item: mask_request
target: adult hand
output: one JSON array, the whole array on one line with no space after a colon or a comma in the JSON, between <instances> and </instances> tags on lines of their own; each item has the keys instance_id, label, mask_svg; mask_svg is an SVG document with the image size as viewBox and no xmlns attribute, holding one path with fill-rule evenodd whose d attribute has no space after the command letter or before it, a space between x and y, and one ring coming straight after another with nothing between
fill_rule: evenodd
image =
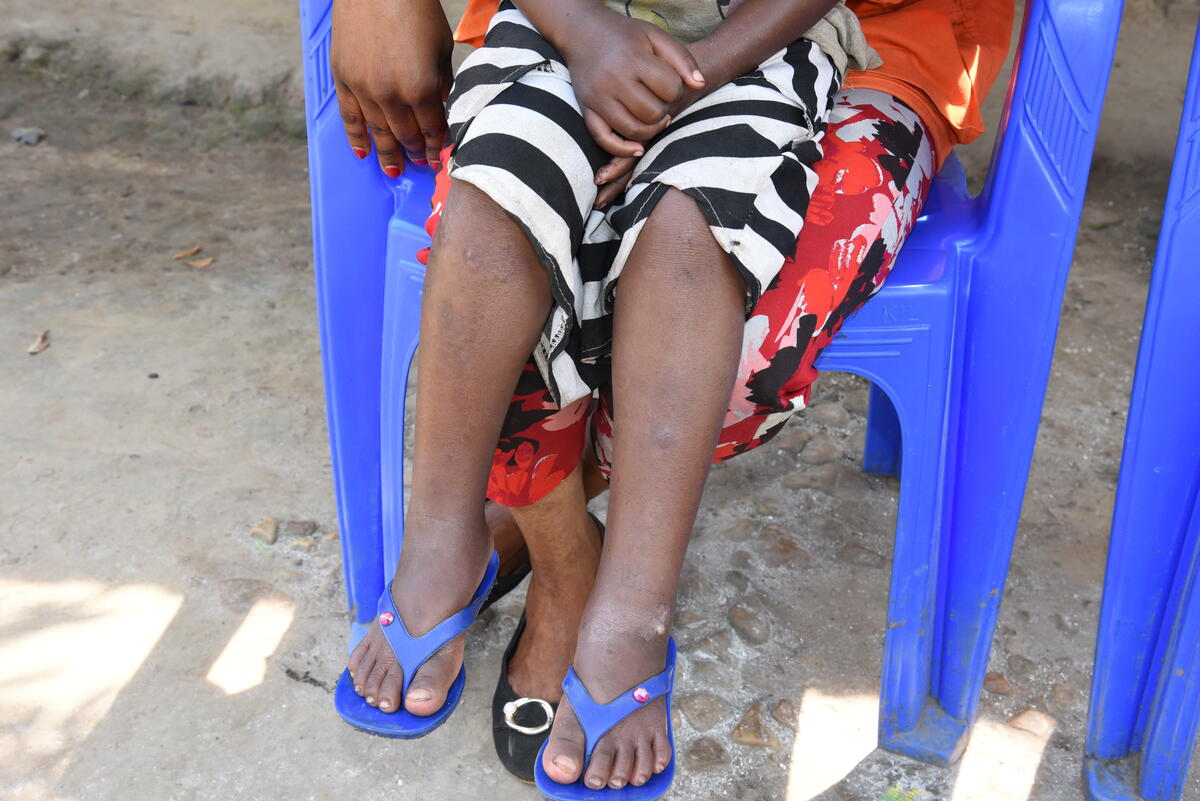
<instances>
[{"instance_id":1,"label":"adult hand","mask_svg":"<svg viewBox=\"0 0 1200 801\"><path fill-rule=\"evenodd\" d=\"M450 58L454 40L439 0L334 0L330 59L340 111L349 143L359 158L366 158L373 144L380 166L391 177L398 177L404 170L404 153L415 163L438 165L446 131L445 104L452 78Z\"/></svg>"}]
</instances>

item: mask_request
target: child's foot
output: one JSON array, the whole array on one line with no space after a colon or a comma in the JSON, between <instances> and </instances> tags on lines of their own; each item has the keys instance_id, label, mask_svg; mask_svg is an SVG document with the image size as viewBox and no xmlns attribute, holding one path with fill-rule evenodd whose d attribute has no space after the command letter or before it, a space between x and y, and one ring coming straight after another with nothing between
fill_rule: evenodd
<instances>
[{"instance_id":1,"label":"child's foot","mask_svg":"<svg viewBox=\"0 0 1200 801\"><path fill-rule=\"evenodd\" d=\"M574 783L582 774L589 789L621 788L629 784L641 787L653 774L662 772L672 759L665 702L659 697L621 721L597 741L589 763L584 765L585 738L567 699L559 707L543 759L543 767L550 778L562 784ZM646 608L618 595L617 599L592 598L581 626L574 661L575 670L595 701L604 704L664 670L672 609L662 604Z\"/></svg>"},{"instance_id":2,"label":"child's foot","mask_svg":"<svg viewBox=\"0 0 1200 801\"><path fill-rule=\"evenodd\" d=\"M482 525L478 531L468 531L458 522L409 519L401 559L392 583L392 597L404 625L412 636L420 636L470 602L486 570L492 551L491 539ZM400 709L403 676L394 654L376 620L351 655L348 664L357 692L369 704L387 713ZM420 716L432 715L443 706L449 689L463 665L465 635L454 639L421 666L410 684L403 706L410 713Z\"/></svg>"}]
</instances>

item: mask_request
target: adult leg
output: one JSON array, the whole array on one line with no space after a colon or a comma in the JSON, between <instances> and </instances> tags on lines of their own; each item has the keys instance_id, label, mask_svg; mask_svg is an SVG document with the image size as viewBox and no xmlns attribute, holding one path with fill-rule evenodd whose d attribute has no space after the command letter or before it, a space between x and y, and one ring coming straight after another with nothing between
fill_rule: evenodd
<instances>
[{"instance_id":1,"label":"adult leg","mask_svg":"<svg viewBox=\"0 0 1200 801\"><path fill-rule=\"evenodd\" d=\"M614 323L613 390L622 430L614 445L613 480L605 545L593 591L586 607L574 659L577 673L599 703L608 701L663 669L679 574L737 366L742 336L745 285L730 258L715 241L705 218L691 197L670 189L657 203L623 270ZM659 699L622 721L598 742L587 768L586 783L593 788L643 783L670 760L665 704ZM584 739L568 703L562 704L543 761L548 774L559 783L576 781L583 766Z\"/></svg>"},{"instance_id":2,"label":"adult leg","mask_svg":"<svg viewBox=\"0 0 1200 801\"><path fill-rule=\"evenodd\" d=\"M401 555L392 586L393 597L404 624L413 634L422 634L468 603L484 572L492 547L482 505L495 446L513 389L540 332L550 301L547 275L523 230L479 189L458 181L450 192L427 273L423 300L412 493ZM357 691L385 712L399 709L402 677L392 652L376 622L349 660ZM413 679L403 705L413 714L427 715L439 710L464 658L461 636L425 663Z\"/></svg>"}]
</instances>

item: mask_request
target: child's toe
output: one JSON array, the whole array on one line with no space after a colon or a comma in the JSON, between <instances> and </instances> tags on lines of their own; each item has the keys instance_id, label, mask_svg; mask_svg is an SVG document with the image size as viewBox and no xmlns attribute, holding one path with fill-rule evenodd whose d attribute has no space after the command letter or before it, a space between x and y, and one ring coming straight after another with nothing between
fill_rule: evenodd
<instances>
[{"instance_id":1,"label":"child's toe","mask_svg":"<svg viewBox=\"0 0 1200 801\"><path fill-rule=\"evenodd\" d=\"M353 678L356 678L356 691L361 684L357 679L364 664L371 654L370 637L364 637L353 650L348 660L347 665Z\"/></svg>"},{"instance_id":2,"label":"child's toe","mask_svg":"<svg viewBox=\"0 0 1200 801\"><path fill-rule=\"evenodd\" d=\"M616 754L613 746L606 741L611 738L603 737L593 750L585 771L585 785L591 789L600 789L608 784Z\"/></svg>"},{"instance_id":3,"label":"child's toe","mask_svg":"<svg viewBox=\"0 0 1200 801\"><path fill-rule=\"evenodd\" d=\"M377 706L380 686L388 670L388 666L384 660L377 659L367 677L363 683L363 695L367 703L372 706Z\"/></svg>"},{"instance_id":4,"label":"child's toe","mask_svg":"<svg viewBox=\"0 0 1200 801\"><path fill-rule=\"evenodd\" d=\"M653 763L653 772L657 774L663 772L671 761L673 757L671 746L667 735L663 730L655 733L652 743Z\"/></svg>"},{"instance_id":5,"label":"child's toe","mask_svg":"<svg viewBox=\"0 0 1200 801\"><path fill-rule=\"evenodd\" d=\"M647 739L639 742L636 749L636 755L634 761L634 766L630 780L633 785L638 786L645 784L654 771L653 740Z\"/></svg>"},{"instance_id":6,"label":"child's toe","mask_svg":"<svg viewBox=\"0 0 1200 801\"><path fill-rule=\"evenodd\" d=\"M581 774L585 746L583 733L568 702L564 699L558 708L543 758L543 768L550 779L561 784L570 784L578 780Z\"/></svg>"},{"instance_id":7,"label":"child's toe","mask_svg":"<svg viewBox=\"0 0 1200 801\"><path fill-rule=\"evenodd\" d=\"M463 650L461 640L456 643L452 643L429 659L419 668L414 676L404 701L405 708L414 715L429 716L441 709L445 702L449 690L461 668Z\"/></svg>"},{"instance_id":8,"label":"child's toe","mask_svg":"<svg viewBox=\"0 0 1200 801\"><path fill-rule=\"evenodd\" d=\"M393 712L398 709L402 688L402 671L397 664L387 671L380 685L378 699L378 708L385 712Z\"/></svg>"},{"instance_id":9,"label":"child's toe","mask_svg":"<svg viewBox=\"0 0 1200 801\"><path fill-rule=\"evenodd\" d=\"M371 674L375 666L377 660L373 651L367 650L359 661L357 665L351 665L350 668L355 690L361 696L365 696L366 687L367 681Z\"/></svg>"},{"instance_id":10,"label":"child's toe","mask_svg":"<svg viewBox=\"0 0 1200 801\"><path fill-rule=\"evenodd\" d=\"M626 742L617 748L608 782L609 788L620 789L628 783L634 767L636 756L636 745L631 742Z\"/></svg>"}]
</instances>

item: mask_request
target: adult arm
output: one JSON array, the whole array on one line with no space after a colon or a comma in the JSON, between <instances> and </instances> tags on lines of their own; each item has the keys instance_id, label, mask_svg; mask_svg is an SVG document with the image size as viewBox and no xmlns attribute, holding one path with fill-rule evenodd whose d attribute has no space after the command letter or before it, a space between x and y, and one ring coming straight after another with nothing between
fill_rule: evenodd
<instances>
[{"instance_id":1,"label":"adult arm","mask_svg":"<svg viewBox=\"0 0 1200 801\"><path fill-rule=\"evenodd\" d=\"M340 111L349 143L360 159L370 153L372 138L380 166L394 178L404 167L403 152L414 162L438 165L446 131L445 102L452 78L451 64L452 34L439 0L334 0L330 59Z\"/></svg>"}]
</instances>

